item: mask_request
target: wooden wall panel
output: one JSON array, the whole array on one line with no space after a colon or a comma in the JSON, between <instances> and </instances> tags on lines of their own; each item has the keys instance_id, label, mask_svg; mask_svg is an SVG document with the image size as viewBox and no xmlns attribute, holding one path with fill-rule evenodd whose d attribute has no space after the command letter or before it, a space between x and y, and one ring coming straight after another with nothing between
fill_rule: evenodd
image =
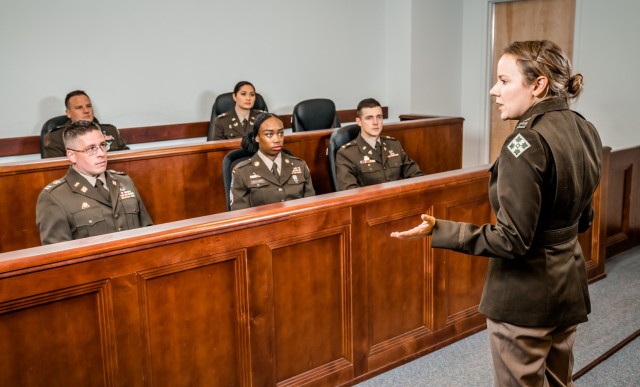
<instances>
[{"instance_id":1,"label":"wooden wall panel","mask_svg":"<svg viewBox=\"0 0 640 387\"><path fill-rule=\"evenodd\" d=\"M484 282L484 275L488 266L488 259L483 257L477 257L451 251L443 250L441 254L445 263L443 267L445 279L447 285L444 300L444 309L445 325L451 325L458 321L472 316L477 313ZM484 195L477 196L446 203L442 218L478 224L485 223L493 214L485 191Z\"/></svg>"},{"instance_id":2,"label":"wooden wall panel","mask_svg":"<svg viewBox=\"0 0 640 387\"><path fill-rule=\"evenodd\" d=\"M273 277L272 281L273 303L279 307L274 309L275 345L275 372L276 380L280 385L299 384L312 381L330 380L334 383L345 382L353 378L352 362L351 319L351 290L348 285L351 273L350 260L346 252L347 229L343 227L338 229L330 229L307 235L302 235L286 240L281 240L268 244L271 253Z\"/></svg>"},{"instance_id":3,"label":"wooden wall panel","mask_svg":"<svg viewBox=\"0 0 640 387\"><path fill-rule=\"evenodd\" d=\"M640 243L640 196L640 147L612 151L608 174L608 197L606 203L607 211L606 228L607 226L606 252L607 258Z\"/></svg>"},{"instance_id":4,"label":"wooden wall panel","mask_svg":"<svg viewBox=\"0 0 640 387\"><path fill-rule=\"evenodd\" d=\"M246 266L244 253L238 252L219 257L207 257L178 263L140 272L140 295L146 346L147 379L154 386L205 385L213 381L222 385L249 385L248 377L250 368L248 341L249 337L248 323L244 317L247 313Z\"/></svg>"},{"instance_id":5,"label":"wooden wall panel","mask_svg":"<svg viewBox=\"0 0 640 387\"><path fill-rule=\"evenodd\" d=\"M253 386L351 385L483 329L485 318L476 312L485 270L484 258L446 255L448 251L430 248L429 238L411 242L391 240L388 233L416 225L422 212L481 223L492 221L486 198L488 176L486 165L305 199L176 222L148 228L0 254L0 346L5 349L0 356L0 380L8 385L52 385L45 378L22 383L31 363L51 361L57 368L45 366L42 375L66 385L186 385L222 380L223 384Z\"/></svg>"},{"instance_id":6,"label":"wooden wall panel","mask_svg":"<svg viewBox=\"0 0 640 387\"><path fill-rule=\"evenodd\" d=\"M110 306L109 292L106 288L106 281L94 283L32 296L0 304L0 386L66 386L77 385L108 386L115 385L117 374Z\"/></svg>"}]
</instances>

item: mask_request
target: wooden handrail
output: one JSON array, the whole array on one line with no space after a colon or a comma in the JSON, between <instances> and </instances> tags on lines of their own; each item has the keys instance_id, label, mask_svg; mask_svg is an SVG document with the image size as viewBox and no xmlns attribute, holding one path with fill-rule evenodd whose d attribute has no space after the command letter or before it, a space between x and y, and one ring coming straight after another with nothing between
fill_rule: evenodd
<instances>
[{"instance_id":1,"label":"wooden handrail","mask_svg":"<svg viewBox=\"0 0 640 387\"><path fill-rule=\"evenodd\" d=\"M173 124L125 128L119 129L122 136L128 144L134 144L183 139L206 137L208 132L209 125L209 121ZM0 157L34 154L40 154L40 136L28 136L26 137L4 138L0 139ZM351 122L355 121L356 109L338 110L338 115L341 122ZM291 114L280 115L286 128L291 128ZM384 118L388 118L388 107L383 107Z\"/></svg>"}]
</instances>

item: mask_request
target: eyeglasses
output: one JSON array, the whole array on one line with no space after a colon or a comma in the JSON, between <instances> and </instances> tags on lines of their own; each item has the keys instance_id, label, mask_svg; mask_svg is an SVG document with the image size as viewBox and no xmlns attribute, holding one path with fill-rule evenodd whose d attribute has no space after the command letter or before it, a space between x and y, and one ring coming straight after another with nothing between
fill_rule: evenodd
<instances>
[{"instance_id":1,"label":"eyeglasses","mask_svg":"<svg viewBox=\"0 0 640 387\"><path fill-rule=\"evenodd\" d=\"M88 147L83 150L74 150L76 149L66 148L69 150L73 150L71 151L85 153L90 156L94 155L98 152L98 148L106 152L110 149L110 144L106 142L101 142L98 146L94 145Z\"/></svg>"}]
</instances>

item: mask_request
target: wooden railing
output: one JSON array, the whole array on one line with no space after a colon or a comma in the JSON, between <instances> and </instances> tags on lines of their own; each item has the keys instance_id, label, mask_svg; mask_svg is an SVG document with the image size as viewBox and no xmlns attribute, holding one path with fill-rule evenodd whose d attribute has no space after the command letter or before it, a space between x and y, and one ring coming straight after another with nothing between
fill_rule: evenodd
<instances>
[{"instance_id":1,"label":"wooden railing","mask_svg":"<svg viewBox=\"0 0 640 387\"><path fill-rule=\"evenodd\" d=\"M132 177L153 219L156 224L223 212L226 208L221 166L224 155L230 151L239 147L239 140L226 140L199 144L134 151L126 151L109 154L108 168L123 171ZM35 222L35 207L39 192L49 183L63 176L70 164L64 157L20 163L0 165L0 224L0 251L9 251L40 245L39 235ZM462 118L451 118L441 117L385 125L384 134L395 137L402 142L404 149L421 167L426 174L458 169L462 166ZM326 150L332 130L320 130L286 135L285 147L308 163L317 194L323 194L331 191L328 175Z\"/></svg>"},{"instance_id":2,"label":"wooden railing","mask_svg":"<svg viewBox=\"0 0 640 387\"><path fill-rule=\"evenodd\" d=\"M89 385L93 386L202 385L283 386L306 385L331 386L355 383L483 329L485 320L477 311L488 259L430 248L430 238L412 241L389 239L389 232L412 228L425 210L440 218L478 223L490 222L493 213L487 199L488 165L238 211L217 214L113 234L0 254L0 363L0 385ZM604 274L603 228L598 222L582 239L590 279ZM594 205L599 220L606 194L598 191ZM161 186L165 175L151 177ZM187 163L181 163L174 168L183 169ZM189 200L206 200L204 196Z\"/></svg>"},{"instance_id":3,"label":"wooden railing","mask_svg":"<svg viewBox=\"0 0 640 387\"><path fill-rule=\"evenodd\" d=\"M142 127L122 128L119 129L122 136L128 144L133 144L185 139L203 137L207 137L209 125L209 121L199 122L159 125ZM0 139L0 157L34 154L40 154L40 136L27 136L25 137L4 138ZM356 111L355 109L337 111L340 122L351 122L355 121ZM284 114L280 116L286 128L291 128L291 114ZM384 118L388 118L388 107L383 107L383 112Z\"/></svg>"}]
</instances>

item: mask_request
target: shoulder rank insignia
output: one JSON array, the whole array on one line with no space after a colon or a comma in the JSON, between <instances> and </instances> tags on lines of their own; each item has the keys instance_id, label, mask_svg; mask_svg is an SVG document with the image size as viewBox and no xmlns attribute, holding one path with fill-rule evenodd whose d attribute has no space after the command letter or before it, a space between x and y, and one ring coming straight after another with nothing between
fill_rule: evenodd
<instances>
[{"instance_id":1,"label":"shoulder rank insignia","mask_svg":"<svg viewBox=\"0 0 640 387\"><path fill-rule=\"evenodd\" d=\"M530 117L522 121L517 124L516 129L524 129L527 125L528 121L532 118Z\"/></svg>"},{"instance_id":2,"label":"shoulder rank insignia","mask_svg":"<svg viewBox=\"0 0 640 387\"><path fill-rule=\"evenodd\" d=\"M517 158L528 149L532 146L527 142L527 140L520 134L518 134L507 146L510 152Z\"/></svg>"},{"instance_id":3,"label":"shoulder rank insignia","mask_svg":"<svg viewBox=\"0 0 640 387\"><path fill-rule=\"evenodd\" d=\"M45 185L44 190L49 191L54 188L65 182L65 179L63 178L61 179L59 179L52 182L46 186Z\"/></svg>"}]
</instances>

